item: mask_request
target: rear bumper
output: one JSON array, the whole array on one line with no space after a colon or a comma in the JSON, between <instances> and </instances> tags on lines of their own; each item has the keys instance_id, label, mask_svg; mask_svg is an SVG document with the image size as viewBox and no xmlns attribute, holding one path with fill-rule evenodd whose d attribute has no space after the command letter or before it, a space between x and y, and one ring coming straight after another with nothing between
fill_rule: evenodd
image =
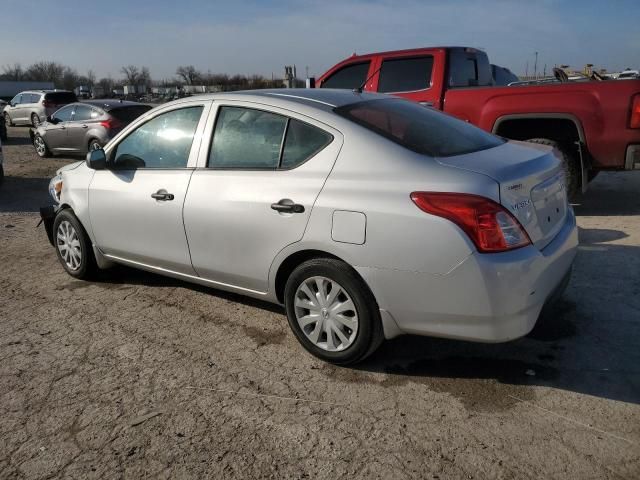
<instances>
[{"instance_id":1,"label":"rear bumper","mask_svg":"<svg viewBox=\"0 0 640 480\"><path fill-rule=\"evenodd\" d=\"M578 237L574 214L571 210L563 227L552 242L540 251L532 246L498 254L472 254L450 272L444 275L435 275L426 273L364 268L357 269L370 286L382 310L387 312L396 322L399 332L483 342L503 342L524 336L533 328L544 305L560 295L568 283L573 262L577 251Z\"/></svg>"}]
</instances>

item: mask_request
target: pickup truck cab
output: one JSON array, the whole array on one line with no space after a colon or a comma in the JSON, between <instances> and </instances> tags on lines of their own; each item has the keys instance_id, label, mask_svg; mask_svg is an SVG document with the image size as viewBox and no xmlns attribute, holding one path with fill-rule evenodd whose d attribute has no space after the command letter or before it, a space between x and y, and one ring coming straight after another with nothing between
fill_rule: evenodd
<instances>
[{"instance_id":1,"label":"pickup truck cab","mask_svg":"<svg viewBox=\"0 0 640 480\"><path fill-rule=\"evenodd\" d=\"M600 170L640 170L640 79L622 82L608 81L556 82L533 85L496 86L491 64L485 52L469 47L434 47L351 56L330 69L317 80L316 86L320 88L344 88L391 94L443 111L505 138L530 141L550 145L558 149L563 157L570 196L586 189L587 183Z\"/></svg>"}]
</instances>

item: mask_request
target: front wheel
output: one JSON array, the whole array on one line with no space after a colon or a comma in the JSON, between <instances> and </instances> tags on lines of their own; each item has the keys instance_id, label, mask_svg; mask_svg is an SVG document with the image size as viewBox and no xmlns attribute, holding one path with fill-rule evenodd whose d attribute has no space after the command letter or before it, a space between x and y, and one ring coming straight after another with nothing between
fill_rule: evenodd
<instances>
[{"instance_id":1,"label":"front wheel","mask_svg":"<svg viewBox=\"0 0 640 480\"><path fill-rule=\"evenodd\" d=\"M384 339L379 310L372 293L364 282L350 266L339 260L328 258L310 259L301 264L292 272L285 286L285 304L289 325L303 347L315 356L327 362L344 365L359 362L375 351Z\"/></svg>"},{"instance_id":2,"label":"front wheel","mask_svg":"<svg viewBox=\"0 0 640 480\"><path fill-rule=\"evenodd\" d=\"M8 126L14 126L14 124L12 122L11 118L9 114L5 112L4 114L5 124Z\"/></svg>"},{"instance_id":3,"label":"front wheel","mask_svg":"<svg viewBox=\"0 0 640 480\"><path fill-rule=\"evenodd\" d=\"M35 113L34 112L31 116L31 123L34 128L35 128L41 124L39 116Z\"/></svg>"},{"instance_id":4,"label":"front wheel","mask_svg":"<svg viewBox=\"0 0 640 480\"><path fill-rule=\"evenodd\" d=\"M33 141L34 147L39 157L44 158L49 157L51 154L46 143L40 134L35 134Z\"/></svg>"},{"instance_id":5,"label":"front wheel","mask_svg":"<svg viewBox=\"0 0 640 480\"><path fill-rule=\"evenodd\" d=\"M59 212L54 220L53 231L54 242L57 256L60 262L69 275L79 279L88 279L93 277L98 270L92 247L92 243L88 235L80 222L70 209L64 209Z\"/></svg>"}]
</instances>

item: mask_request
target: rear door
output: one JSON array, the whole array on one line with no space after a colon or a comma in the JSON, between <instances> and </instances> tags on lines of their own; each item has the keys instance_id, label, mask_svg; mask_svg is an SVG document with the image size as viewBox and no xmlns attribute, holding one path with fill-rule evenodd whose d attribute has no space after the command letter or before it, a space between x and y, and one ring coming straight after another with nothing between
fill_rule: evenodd
<instances>
[{"instance_id":1,"label":"rear door","mask_svg":"<svg viewBox=\"0 0 640 480\"><path fill-rule=\"evenodd\" d=\"M437 50L417 53L409 52L400 54L396 53L391 56L381 56L378 73L373 81L375 91L405 98L434 108L441 109L442 78L437 72L443 71L441 66L444 62L444 52Z\"/></svg>"},{"instance_id":2,"label":"rear door","mask_svg":"<svg viewBox=\"0 0 640 480\"><path fill-rule=\"evenodd\" d=\"M98 112L89 105L76 104L72 122L67 123L67 146L74 151L83 153L88 151L88 142L87 133L91 127L91 124L96 122L96 120L99 116Z\"/></svg>"},{"instance_id":3,"label":"rear door","mask_svg":"<svg viewBox=\"0 0 640 480\"><path fill-rule=\"evenodd\" d=\"M194 275L182 217L183 204L197 154L206 116L211 102L203 100L182 103L162 109L123 137L107 150L109 169L96 171L89 187L89 213L96 244L106 256L139 265L157 268L188 275Z\"/></svg>"},{"instance_id":4,"label":"rear door","mask_svg":"<svg viewBox=\"0 0 640 480\"><path fill-rule=\"evenodd\" d=\"M285 247L301 239L315 201L334 163L342 143L342 134L327 126L304 116L292 116L291 112L271 107L242 102L229 102L218 107L213 138L209 149L202 149L198 168L192 176L184 208L184 221L194 267L200 276L223 285L259 292L267 291L269 269L276 255Z\"/></svg>"}]
</instances>

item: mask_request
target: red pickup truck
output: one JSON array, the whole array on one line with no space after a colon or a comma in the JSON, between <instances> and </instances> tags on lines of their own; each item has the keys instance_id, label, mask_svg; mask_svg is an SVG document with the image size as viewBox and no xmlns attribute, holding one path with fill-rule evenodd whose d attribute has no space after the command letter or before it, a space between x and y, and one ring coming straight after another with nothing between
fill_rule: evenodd
<instances>
[{"instance_id":1,"label":"red pickup truck","mask_svg":"<svg viewBox=\"0 0 640 480\"><path fill-rule=\"evenodd\" d=\"M409 99L446 112L496 134L510 139L525 140L552 145L562 154L567 174L567 187L571 195L585 190L588 182L599 170L640 170L640 80L576 81L504 86L496 86L487 54L477 49L464 47L436 47L358 55L354 55L334 66L318 79L316 86L322 88L345 88L386 93Z\"/></svg>"}]
</instances>

